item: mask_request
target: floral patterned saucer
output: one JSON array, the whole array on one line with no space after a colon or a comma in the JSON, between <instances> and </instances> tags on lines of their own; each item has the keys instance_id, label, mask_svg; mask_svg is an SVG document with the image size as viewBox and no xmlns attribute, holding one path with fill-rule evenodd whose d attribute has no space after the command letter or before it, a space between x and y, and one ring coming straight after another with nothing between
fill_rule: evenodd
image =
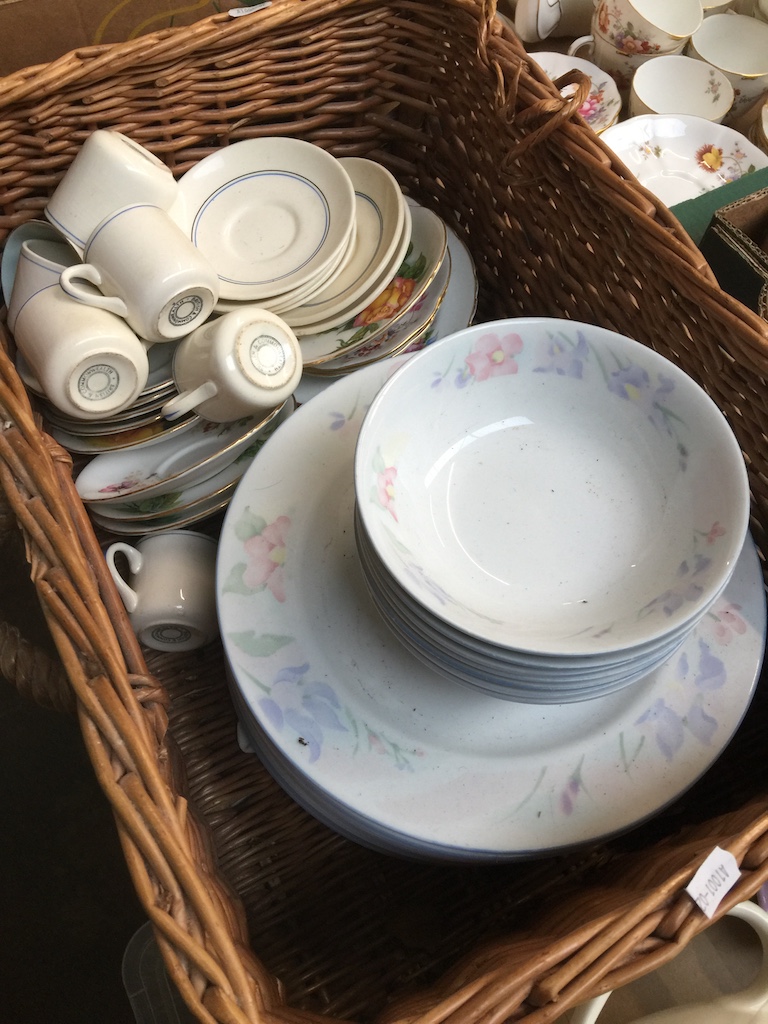
<instances>
[{"instance_id":1,"label":"floral patterned saucer","mask_svg":"<svg viewBox=\"0 0 768 1024\"><path fill-rule=\"evenodd\" d=\"M572 70L582 71L590 80L591 84L590 92L579 110L579 114L596 133L600 133L617 122L621 111L622 103L618 88L612 77L595 64L577 57L556 52L538 51L530 55L553 81Z\"/></svg>"},{"instance_id":2,"label":"floral patterned saucer","mask_svg":"<svg viewBox=\"0 0 768 1024\"><path fill-rule=\"evenodd\" d=\"M395 274L364 309L337 326L310 334L297 329L304 367L320 364L373 340L379 335L395 326L421 298L436 275L443 261L447 246L447 230L443 221L434 213L409 201L412 223L411 241L403 261Z\"/></svg>"},{"instance_id":3,"label":"floral patterned saucer","mask_svg":"<svg viewBox=\"0 0 768 1024\"><path fill-rule=\"evenodd\" d=\"M608 128L600 137L635 175L638 181L669 207L686 201L768 165L768 156L734 129L692 115L640 115Z\"/></svg>"},{"instance_id":4,"label":"floral patterned saucer","mask_svg":"<svg viewBox=\"0 0 768 1024\"><path fill-rule=\"evenodd\" d=\"M98 454L85 466L76 479L76 488L85 504L97 506L106 502L113 503L118 499L143 500L184 488L209 478L229 465L264 432L269 429L272 422L294 406L293 397L264 417L250 417L227 423L214 423L198 418L192 427L181 436L169 437L151 445Z\"/></svg>"},{"instance_id":5,"label":"floral patterned saucer","mask_svg":"<svg viewBox=\"0 0 768 1024\"><path fill-rule=\"evenodd\" d=\"M354 840L393 853L457 861L503 861L566 848L621 832L654 814L691 786L713 763L731 739L750 702L764 651L765 609L759 562L749 539L725 591L680 650L658 670L622 692L575 704L540 707L502 701L451 682L426 667L399 644L371 603L360 568L354 537L353 457L361 421L379 388L404 359L400 357L360 370L327 388L295 413L259 452L230 502L221 533L217 572L218 611L235 700L244 730L282 786L311 813Z\"/></svg>"}]
</instances>

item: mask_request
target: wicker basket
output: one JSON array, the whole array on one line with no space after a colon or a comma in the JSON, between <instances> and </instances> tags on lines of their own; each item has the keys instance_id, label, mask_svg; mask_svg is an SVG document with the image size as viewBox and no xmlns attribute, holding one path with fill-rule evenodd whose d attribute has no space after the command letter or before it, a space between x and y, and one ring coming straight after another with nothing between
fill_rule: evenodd
<instances>
[{"instance_id":1,"label":"wicker basket","mask_svg":"<svg viewBox=\"0 0 768 1024\"><path fill-rule=\"evenodd\" d=\"M708 923L683 891L696 867L716 843L735 853L743 873L720 910L754 894L768 877L768 773L763 752L764 686L732 744L704 779L666 811L623 838L565 855L503 867L414 864L367 851L329 831L291 803L254 758L238 750L219 645L182 657L141 651L106 572L100 546L73 486L70 459L45 434L9 359L0 352L0 475L11 522L20 526L35 587L64 672L30 650L12 630L0 636L0 667L39 702L75 707L98 779L111 802L128 865L174 981L201 1022L373 1020L463 1024L551 1021L579 1000L633 979L669 959ZM762 456L768 430L768 324L722 293L677 221L634 181L578 117L575 99L563 100L494 14L493 0L275 0L269 8L237 18L225 15L116 46L91 47L0 82L0 243L10 228L38 215L88 132L110 126L138 139L180 174L218 146L264 134L293 134L343 155L369 156L386 164L412 196L439 211L470 245L479 270L481 319L534 313L589 321L631 335L671 358L702 384L724 410L741 442L751 473L754 536L764 549L768 524L768 480Z\"/></svg>"}]
</instances>

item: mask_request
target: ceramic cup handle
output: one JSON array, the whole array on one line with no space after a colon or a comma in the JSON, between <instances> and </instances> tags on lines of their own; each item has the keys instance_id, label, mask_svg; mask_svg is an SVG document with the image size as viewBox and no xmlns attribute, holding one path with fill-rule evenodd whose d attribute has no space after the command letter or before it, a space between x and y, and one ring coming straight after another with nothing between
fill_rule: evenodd
<instances>
[{"instance_id":1,"label":"ceramic cup handle","mask_svg":"<svg viewBox=\"0 0 768 1024\"><path fill-rule=\"evenodd\" d=\"M216 396L218 392L218 387L214 381L209 380L192 390L182 392L163 405L161 410L164 417L168 419L176 419L192 410L204 401Z\"/></svg>"},{"instance_id":2,"label":"ceramic cup handle","mask_svg":"<svg viewBox=\"0 0 768 1024\"><path fill-rule=\"evenodd\" d=\"M83 286L82 281L100 288L103 282L102 276L98 268L91 264L78 264L67 268L61 272L60 283L62 288L69 296L84 304L104 309L123 318L127 317L128 311L126 304L122 299L114 296L106 296Z\"/></svg>"},{"instance_id":3,"label":"ceramic cup handle","mask_svg":"<svg viewBox=\"0 0 768 1024\"><path fill-rule=\"evenodd\" d=\"M756 978L747 988L732 994L726 994L708 1003L679 1006L653 1013L635 1020L635 1024L708 1024L719 1024L726 1021L730 1024L768 1024L768 913L749 900L735 905L726 914L741 919L750 924L757 934L762 948L762 964ZM571 1012L570 1024L595 1024L611 993L609 992L578 1006Z\"/></svg>"},{"instance_id":4,"label":"ceramic cup handle","mask_svg":"<svg viewBox=\"0 0 768 1024\"><path fill-rule=\"evenodd\" d=\"M123 542L116 542L109 546L105 553L105 557L108 569L114 581L119 594L128 612L133 613L138 605L138 595L127 583L122 576L115 563L115 555L119 552L126 556L131 573L135 574L140 571L143 561L141 553L135 548Z\"/></svg>"},{"instance_id":5,"label":"ceramic cup handle","mask_svg":"<svg viewBox=\"0 0 768 1024\"><path fill-rule=\"evenodd\" d=\"M567 53L568 55L572 56L576 55L578 51L584 47L594 48L594 37L591 35L585 35L575 39L568 48Z\"/></svg>"}]
</instances>

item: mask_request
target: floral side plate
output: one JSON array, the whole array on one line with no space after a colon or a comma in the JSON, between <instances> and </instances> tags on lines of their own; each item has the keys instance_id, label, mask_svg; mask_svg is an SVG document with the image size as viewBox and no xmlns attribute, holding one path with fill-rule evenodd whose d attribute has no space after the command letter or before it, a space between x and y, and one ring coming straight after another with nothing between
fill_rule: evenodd
<instances>
[{"instance_id":1,"label":"floral side plate","mask_svg":"<svg viewBox=\"0 0 768 1024\"><path fill-rule=\"evenodd\" d=\"M142 500L192 486L198 482L209 478L230 464L258 438L279 417L294 406L292 396L281 406L272 411L265 418L251 417L227 423L214 423L199 418L192 428L180 436L169 437L150 446L103 453L94 457L83 469L76 480L76 487L85 504L98 506L102 502L114 503L116 499Z\"/></svg>"},{"instance_id":2,"label":"floral side plate","mask_svg":"<svg viewBox=\"0 0 768 1024\"><path fill-rule=\"evenodd\" d=\"M683 646L662 668L622 692L575 704L534 707L502 701L454 683L429 670L397 643L368 597L354 541L353 453L363 416L382 384L405 356L359 370L332 385L302 407L270 438L242 479L228 508L221 534L217 568L218 610L234 695L245 731L259 737L259 752L294 798L332 827L364 843L396 853L462 861L505 860L562 849L621 832L663 808L701 776L729 742L751 700L763 653L766 611L755 547L748 541L726 591Z\"/></svg>"},{"instance_id":3,"label":"floral side plate","mask_svg":"<svg viewBox=\"0 0 768 1024\"><path fill-rule=\"evenodd\" d=\"M422 297L396 325L376 337L371 341L344 353L335 359L315 367L307 367L307 373L332 374L347 373L377 360L390 357L403 351L417 339L432 323L443 300L450 281L451 269L450 255L448 251L434 279Z\"/></svg>"},{"instance_id":4,"label":"floral side plate","mask_svg":"<svg viewBox=\"0 0 768 1024\"><path fill-rule=\"evenodd\" d=\"M685 115L639 115L606 129L600 137L635 175L638 181L669 207L691 199L757 170L768 166L768 157L740 133L729 127L711 122L703 118Z\"/></svg>"},{"instance_id":5,"label":"floral side plate","mask_svg":"<svg viewBox=\"0 0 768 1024\"><path fill-rule=\"evenodd\" d=\"M557 52L537 51L531 55L549 77L554 80L572 70L582 71L590 80L591 85L589 94L579 110L580 114L595 133L600 133L618 120L622 105L621 99L617 85L608 73L589 61Z\"/></svg>"},{"instance_id":6,"label":"floral side plate","mask_svg":"<svg viewBox=\"0 0 768 1024\"><path fill-rule=\"evenodd\" d=\"M410 203L411 209L412 229L411 240L402 263L388 283L365 308L337 326L315 333L301 333L297 328L304 366L309 366L325 362L372 341L378 336L395 327L425 293L443 262L447 246L447 230L443 221L433 212Z\"/></svg>"}]
</instances>

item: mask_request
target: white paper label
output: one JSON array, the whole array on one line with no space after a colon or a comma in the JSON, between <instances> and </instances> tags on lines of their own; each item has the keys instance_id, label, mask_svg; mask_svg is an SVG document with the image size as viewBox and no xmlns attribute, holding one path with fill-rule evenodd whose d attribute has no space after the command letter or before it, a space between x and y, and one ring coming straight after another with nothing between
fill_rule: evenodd
<instances>
[{"instance_id":1,"label":"white paper label","mask_svg":"<svg viewBox=\"0 0 768 1024\"><path fill-rule=\"evenodd\" d=\"M252 13L263 9L267 7L271 6L271 0L265 0L265 2L259 3L251 6L239 8L231 8L228 12L231 17L238 17Z\"/></svg>"},{"instance_id":2,"label":"white paper label","mask_svg":"<svg viewBox=\"0 0 768 1024\"><path fill-rule=\"evenodd\" d=\"M728 851L715 847L696 872L686 891L707 917L712 918L722 900L740 878L740 871L735 857Z\"/></svg>"}]
</instances>

